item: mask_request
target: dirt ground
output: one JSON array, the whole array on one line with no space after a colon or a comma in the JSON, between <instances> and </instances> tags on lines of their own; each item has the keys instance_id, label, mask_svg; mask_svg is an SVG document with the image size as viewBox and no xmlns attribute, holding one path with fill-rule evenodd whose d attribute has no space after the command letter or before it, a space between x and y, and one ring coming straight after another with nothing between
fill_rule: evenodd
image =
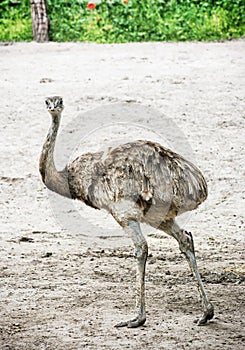
<instances>
[{"instance_id":1,"label":"dirt ground","mask_svg":"<svg viewBox=\"0 0 245 350\"><path fill-rule=\"evenodd\" d=\"M104 45L73 43L22 43L0 46L1 87L0 102L1 119L0 228L1 232L0 297L0 350L146 349L232 349L241 350L245 348L244 269L244 211L245 68L245 40L217 43L157 43L114 45ZM202 311L196 288L186 262L173 239L143 227L148 239L150 255L147 266L146 288L147 320L145 326L135 329L115 328L114 323L134 315L135 299L135 263L130 240L123 241L123 233L108 215L81 205L65 203L60 196L52 197L41 181L38 169L39 156L50 122L43 98L56 94L63 96L65 108L61 127L69 137L68 148L72 154L81 131L82 142L79 148L95 150L112 141L139 137L162 138L179 152L191 157L204 173L209 187L209 198L195 212L183 220L186 229L192 232L195 238L197 260L206 290L215 307L215 318L205 326L199 327L192 322ZM99 231L109 234L99 241ZM70 230L68 224L74 219L75 224ZM63 155L59 146L56 153Z\"/></svg>"}]
</instances>

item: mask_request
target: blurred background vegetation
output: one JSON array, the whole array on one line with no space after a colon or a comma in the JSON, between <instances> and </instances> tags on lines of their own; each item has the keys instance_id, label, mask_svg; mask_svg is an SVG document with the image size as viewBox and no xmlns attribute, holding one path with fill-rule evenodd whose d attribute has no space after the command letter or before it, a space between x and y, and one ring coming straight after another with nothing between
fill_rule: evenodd
<instances>
[{"instance_id":1,"label":"blurred background vegetation","mask_svg":"<svg viewBox=\"0 0 245 350\"><path fill-rule=\"evenodd\" d=\"M245 0L157 0L153 1L147 0L142 1L136 0L102 0L96 4L81 0L47 0L48 8L48 16L50 20L50 38L54 41L90 41L102 43L116 43L150 41L164 41L219 40L237 38L245 36ZM0 41L32 41L32 30L30 0L0 0Z\"/></svg>"}]
</instances>

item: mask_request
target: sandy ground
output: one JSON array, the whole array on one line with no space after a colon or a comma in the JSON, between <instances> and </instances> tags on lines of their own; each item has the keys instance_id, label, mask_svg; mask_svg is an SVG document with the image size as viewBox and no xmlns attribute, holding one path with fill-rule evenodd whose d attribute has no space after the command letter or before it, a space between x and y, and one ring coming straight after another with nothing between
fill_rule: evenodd
<instances>
[{"instance_id":1,"label":"sandy ground","mask_svg":"<svg viewBox=\"0 0 245 350\"><path fill-rule=\"evenodd\" d=\"M243 259L244 237L244 212L245 64L245 40L220 43L158 43L115 45L36 43L21 43L8 46L0 46L1 88L0 102L1 122L0 138L1 142L0 207L1 229L0 302L0 349L5 350L24 350L133 349L244 349L244 273ZM123 242L123 233L108 215L81 205L68 203L58 196L52 197L41 181L38 170L39 156L50 121L44 105L44 97L55 94L63 95L65 106L62 128L65 132L69 157L74 153L74 147L95 150L124 139L130 140L136 137L161 139L179 152L193 159L206 176L209 187L209 198L196 212L182 220L187 230L192 231L195 238L197 259L206 289L215 307L215 317L207 326L198 327L192 322L201 311L198 295L187 264L173 239L143 227L148 237L150 256L148 261L146 282L147 296L147 321L144 327L136 329L116 329L113 325L123 319L133 316L135 303L135 266L132 249L128 240ZM62 150L62 131L56 153L62 163L65 154ZM100 231L108 238L99 240Z\"/></svg>"}]
</instances>

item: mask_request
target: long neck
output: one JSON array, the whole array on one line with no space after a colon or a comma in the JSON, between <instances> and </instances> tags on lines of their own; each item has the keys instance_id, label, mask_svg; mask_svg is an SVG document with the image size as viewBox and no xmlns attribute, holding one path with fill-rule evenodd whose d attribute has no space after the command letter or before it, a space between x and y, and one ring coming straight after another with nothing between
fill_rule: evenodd
<instances>
[{"instance_id":1,"label":"long neck","mask_svg":"<svg viewBox=\"0 0 245 350\"><path fill-rule=\"evenodd\" d=\"M44 184L51 190L63 196L67 197L71 197L69 189L68 179L67 174L65 170L61 171L57 171L54 161L54 151L56 139L60 123L60 119L61 115L60 114L52 118L52 123L43 146L42 152L40 157L39 168Z\"/></svg>"}]
</instances>

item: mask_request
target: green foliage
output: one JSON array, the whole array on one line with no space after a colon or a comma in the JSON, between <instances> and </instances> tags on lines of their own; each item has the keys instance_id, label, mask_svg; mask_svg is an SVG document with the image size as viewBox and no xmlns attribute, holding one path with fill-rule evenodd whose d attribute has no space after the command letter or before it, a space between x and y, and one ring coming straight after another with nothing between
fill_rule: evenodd
<instances>
[{"instance_id":1,"label":"green foliage","mask_svg":"<svg viewBox=\"0 0 245 350\"><path fill-rule=\"evenodd\" d=\"M0 0L0 41L20 41L18 40L27 41L32 41L32 25L31 20L30 1L28 0L17 1L11 0L6 0L2 1Z\"/></svg>"},{"instance_id":2,"label":"green foliage","mask_svg":"<svg viewBox=\"0 0 245 350\"><path fill-rule=\"evenodd\" d=\"M88 2L83 0L48 0L48 13L50 20L50 35L52 41L91 41L103 43L112 43L146 41L175 41L198 40L215 40L235 38L245 36L245 0L146 0L142 1L136 0L103 0L93 9L87 9ZM15 1L0 1L0 40L32 40L30 5L30 0Z\"/></svg>"}]
</instances>

